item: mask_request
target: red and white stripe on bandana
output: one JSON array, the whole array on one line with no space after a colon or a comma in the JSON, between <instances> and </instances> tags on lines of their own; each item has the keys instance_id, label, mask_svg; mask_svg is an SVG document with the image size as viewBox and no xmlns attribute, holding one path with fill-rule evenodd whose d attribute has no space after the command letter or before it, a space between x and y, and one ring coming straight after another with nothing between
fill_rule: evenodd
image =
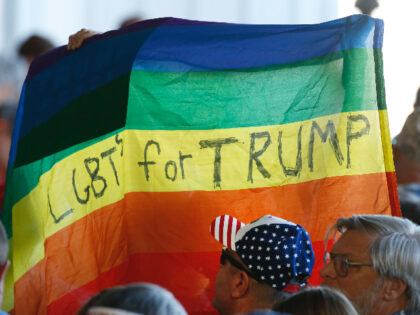
<instances>
[{"instance_id":1,"label":"red and white stripe on bandana","mask_svg":"<svg viewBox=\"0 0 420 315\"><path fill-rule=\"evenodd\" d=\"M215 239L226 247L235 250L235 246L236 234L240 228L244 226L244 223L229 215L223 215L219 216L212 221L210 228L210 232Z\"/></svg>"}]
</instances>

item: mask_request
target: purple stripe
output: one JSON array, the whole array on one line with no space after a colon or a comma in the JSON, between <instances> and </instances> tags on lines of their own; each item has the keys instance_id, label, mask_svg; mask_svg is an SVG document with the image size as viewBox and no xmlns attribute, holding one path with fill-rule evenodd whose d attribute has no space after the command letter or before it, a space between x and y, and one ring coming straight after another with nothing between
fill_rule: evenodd
<instances>
[{"instance_id":1,"label":"purple stripe","mask_svg":"<svg viewBox=\"0 0 420 315\"><path fill-rule=\"evenodd\" d=\"M114 30L101 34L95 35L89 38L84 41L84 45L88 45L99 40L107 39L119 35L126 34L148 29L155 28L162 24L167 20L174 19L172 18L159 18L155 19L139 22L118 30ZM66 46L62 46L49 51L44 54L42 54L43 58L36 58L32 63L25 81L26 82L36 75L41 72L46 68L53 64L64 57L70 54L72 52L67 50Z\"/></svg>"}]
</instances>

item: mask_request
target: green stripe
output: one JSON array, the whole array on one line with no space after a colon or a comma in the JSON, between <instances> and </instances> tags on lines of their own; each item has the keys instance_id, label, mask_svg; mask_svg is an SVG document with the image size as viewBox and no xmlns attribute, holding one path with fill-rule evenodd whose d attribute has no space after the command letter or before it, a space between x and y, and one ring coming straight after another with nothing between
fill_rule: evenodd
<instances>
[{"instance_id":1,"label":"green stripe","mask_svg":"<svg viewBox=\"0 0 420 315\"><path fill-rule=\"evenodd\" d=\"M126 118L126 107L128 96L128 85L130 77L130 73L128 73L93 91L82 96L71 102L61 111L46 122L33 130L19 141L15 163L16 167L32 162L65 149L72 146L98 137L120 128L124 127Z\"/></svg>"},{"instance_id":2,"label":"green stripe","mask_svg":"<svg viewBox=\"0 0 420 315\"><path fill-rule=\"evenodd\" d=\"M384 81L383 72L383 59L382 50L380 49L375 49L374 52L376 75L376 83L378 102L378 107L386 109L385 85Z\"/></svg>"},{"instance_id":3,"label":"green stripe","mask_svg":"<svg viewBox=\"0 0 420 315\"><path fill-rule=\"evenodd\" d=\"M217 129L285 124L343 112L366 110L378 110L377 94L375 80L375 65L373 49L359 48L337 52L311 60L291 64L240 70L191 72L185 73L133 71L131 76L127 124L127 128L153 130L172 130Z\"/></svg>"}]
</instances>

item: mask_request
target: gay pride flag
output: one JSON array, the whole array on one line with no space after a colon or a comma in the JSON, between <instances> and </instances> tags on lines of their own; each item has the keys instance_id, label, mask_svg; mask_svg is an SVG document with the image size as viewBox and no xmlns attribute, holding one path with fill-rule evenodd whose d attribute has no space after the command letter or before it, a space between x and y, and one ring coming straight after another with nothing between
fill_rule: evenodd
<instances>
[{"instance_id":1,"label":"gay pride flag","mask_svg":"<svg viewBox=\"0 0 420 315\"><path fill-rule=\"evenodd\" d=\"M322 260L322 243L326 229L336 218L357 213L399 214L385 100L381 53L383 21L360 15L316 25L246 25L202 22L165 18L147 21L90 38L80 50L70 53L63 46L34 61L23 88L13 139L3 215L12 247L13 267L9 274L6 308L20 314L72 314L95 292L107 287L137 281L147 281L159 284L171 290L191 314L212 313L211 302L220 249L209 233L210 222L219 215L229 213L246 223L266 214L272 214L303 225L310 232L318 259L312 282L319 283L317 272Z\"/></svg>"}]
</instances>

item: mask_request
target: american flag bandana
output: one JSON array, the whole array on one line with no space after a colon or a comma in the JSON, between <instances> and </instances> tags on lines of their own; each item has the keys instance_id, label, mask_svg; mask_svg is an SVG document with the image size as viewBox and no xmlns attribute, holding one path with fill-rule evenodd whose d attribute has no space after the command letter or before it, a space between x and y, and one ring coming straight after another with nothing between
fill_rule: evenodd
<instances>
[{"instance_id":1,"label":"american flag bandana","mask_svg":"<svg viewBox=\"0 0 420 315\"><path fill-rule=\"evenodd\" d=\"M229 215L222 215L213 220L210 227L210 232L215 239L226 247L231 249L235 251L235 245L236 235L240 228L244 227L244 223Z\"/></svg>"},{"instance_id":2,"label":"american flag bandana","mask_svg":"<svg viewBox=\"0 0 420 315\"><path fill-rule=\"evenodd\" d=\"M231 216L225 215L216 218L211 224L210 231L214 238L225 246L237 252L242 261L259 280L279 290L286 290L290 282L304 284L311 273L314 263L314 254L309 235L303 227L292 222L273 216L267 215L251 223L246 225Z\"/></svg>"}]
</instances>

